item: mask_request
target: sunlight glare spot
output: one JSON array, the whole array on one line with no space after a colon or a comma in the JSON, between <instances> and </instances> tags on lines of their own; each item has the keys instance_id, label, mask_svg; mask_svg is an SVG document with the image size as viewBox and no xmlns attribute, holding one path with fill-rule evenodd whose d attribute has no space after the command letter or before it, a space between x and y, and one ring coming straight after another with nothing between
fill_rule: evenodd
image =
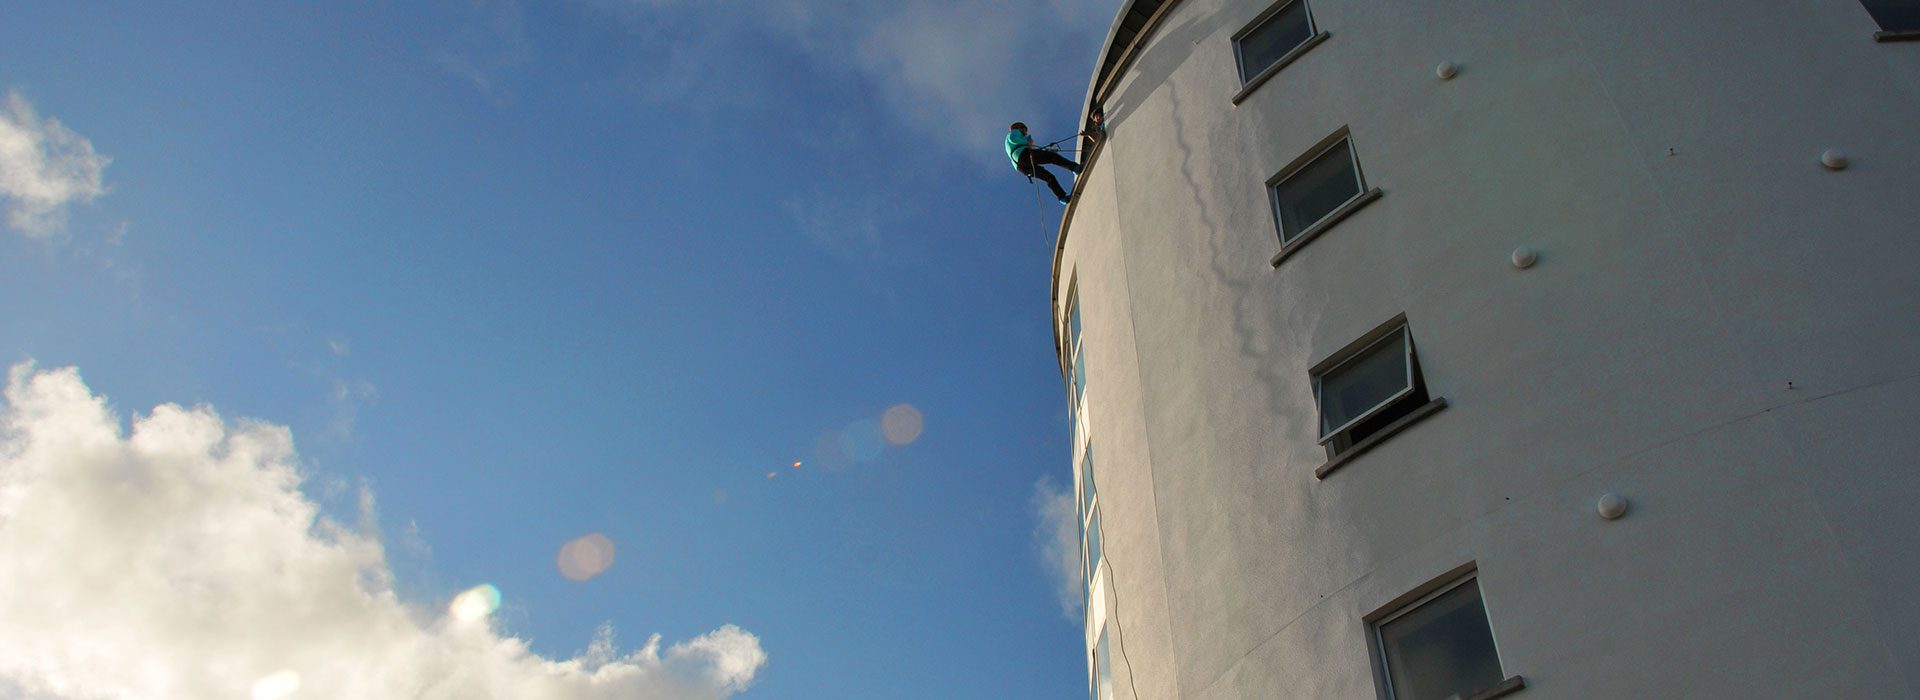
<instances>
[{"instance_id":1,"label":"sunlight glare spot","mask_svg":"<svg viewBox=\"0 0 1920 700\"><path fill-rule=\"evenodd\" d=\"M872 419L861 419L845 427L841 432L842 450L856 462L868 462L878 458L886 447L887 439L883 434L879 422Z\"/></svg>"},{"instance_id":2,"label":"sunlight glare spot","mask_svg":"<svg viewBox=\"0 0 1920 700\"><path fill-rule=\"evenodd\" d=\"M924 419L922 413L912 405L903 403L887 408L882 417L882 430L888 442L902 446L915 442L922 434L924 427Z\"/></svg>"},{"instance_id":3,"label":"sunlight glare spot","mask_svg":"<svg viewBox=\"0 0 1920 700\"><path fill-rule=\"evenodd\" d=\"M847 454L845 444L841 432L837 430L831 430L821 435L816 441L814 454L816 467L821 467L830 472L838 472L847 468L851 460L851 456Z\"/></svg>"},{"instance_id":4,"label":"sunlight glare spot","mask_svg":"<svg viewBox=\"0 0 1920 700\"><path fill-rule=\"evenodd\" d=\"M454 597L449 605L449 613L457 620L464 622L474 622L482 620L491 614L499 607L501 600L501 592L492 584L482 584L462 592Z\"/></svg>"},{"instance_id":5,"label":"sunlight glare spot","mask_svg":"<svg viewBox=\"0 0 1920 700\"><path fill-rule=\"evenodd\" d=\"M562 575L573 581L586 581L606 571L613 563L615 556L614 543L601 533L592 533L569 542L562 546L557 563Z\"/></svg>"},{"instance_id":6,"label":"sunlight glare spot","mask_svg":"<svg viewBox=\"0 0 1920 700\"><path fill-rule=\"evenodd\" d=\"M251 700L282 700L291 696L300 686L300 679L299 674L291 670L283 670L261 678L251 687Z\"/></svg>"}]
</instances>

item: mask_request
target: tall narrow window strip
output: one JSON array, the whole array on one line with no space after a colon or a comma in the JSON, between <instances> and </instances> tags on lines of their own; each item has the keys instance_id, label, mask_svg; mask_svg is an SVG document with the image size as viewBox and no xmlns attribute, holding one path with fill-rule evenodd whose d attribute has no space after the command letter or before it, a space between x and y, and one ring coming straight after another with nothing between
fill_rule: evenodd
<instances>
[{"instance_id":1,"label":"tall narrow window strip","mask_svg":"<svg viewBox=\"0 0 1920 700\"><path fill-rule=\"evenodd\" d=\"M1349 139L1343 138L1305 165L1286 176L1272 187L1272 197L1283 244L1292 242L1311 227L1365 191Z\"/></svg>"},{"instance_id":2,"label":"tall narrow window strip","mask_svg":"<svg viewBox=\"0 0 1920 700\"><path fill-rule=\"evenodd\" d=\"M1410 345L1406 329L1401 327L1316 378L1315 387L1320 406L1322 443L1381 409L1413 392L1415 383Z\"/></svg>"},{"instance_id":3,"label":"tall narrow window strip","mask_svg":"<svg viewBox=\"0 0 1920 700\"><path fill-rule=\"evenodd\" d=\"M1086 380L1083 354L1076 353L1073 360L1074 371L1073 378L1074 394L1073 399L1076 405L1084 401L1085 396Z\"/></svg>"},{"instance_id":4,"label":"tall narrow window strip","mask_svg":"<svg viewBox=\"0 0 1920 700\"><path fill-rule=\"evenodd\" d=\"M1085 566L1084 583L1089 594L1101 562L1101 540L1099 504L1095 503L1091 508L1089 517L1085 525L1085 549L1083 558Z\"/></svg>"},{"instance_id":5,"label":"tall narrow window strip","mask_svg":"<svg viewBox=\"0 0 1920 700\"><path fill-rule=\"evenodd\" d=\"M1082 461L1082 484L1079 510L1082 548L1083 595L1090 601L1093 582L1097 573L1101 555L1101 546L1098 513L1098 495L1095 485L1093 452L1090 444ZM1090 610L1087 619L1092 619Z\"/></svg>"},{"instance_id":6,"label":"tall narrow window strip","mask_svg":"<svg viewBox=\"0 0 1920 700\"><path fill-rule=\"evenodd\" d=\"M1079 434L1080 422L1085 419L1082 414L1086 382L1083 353L1081 312L1077 294L1077 283L1069 288L1067 318L1067 371L1070 385L1069 408L1070 424L1075 428L1075 435Z\"/></svg>"},{"instance_id":7,"label":"tall narrow window strip","mask_svg":"<svg viewBox=\"0 0 1920 700\"><path fill-rule=\"evenodd\" d=\"M1080 342L1082 327L1080 308L1077 297L1077 289L1070 293L1071 298L1069 316L1069 328L1072 347L1078 347Z\"/></svg>"},{"instance_id":8,"label":"tall narrow window strip","mask_svg":"<svg viewBox=\"0 0 1920 700\"><path fill-rule=\"evenodd\" d=\"M1863 0L1863 5L1883 31L1898 32L1920 31L1920 0Z\"/></svg>"},{"instance_id":9,"label":"tall narrow window strip","mask_svg":"<svg viewBox=\"0 0 1920 700\"><path fill-rule=\"evenodd\" d=\"M1085 559L1086 553L1084 547L1087 534L1085 517L1078 522L1079 528L1080 540L1083 544L1081 554L1081 566L1083 581L1083 624L1092 622L1091 599L1091 587L1088 583L1089 579L1087 573L1088 565Z\"/></svg>"},{"instance_id":10,"label":"tall narrow window strip","mask_svg":"<svg viewBox=\"0 0 1920 700\"><path fill-rule=\"evenodd\" d=\"M1251 81L1313 36L1312 22L1303 0L1286 0L1286 4L1235 39L1235 46L1243 84Z\"/></svg>"},{"instance_id":11,"label":"tall narrow window strip","mask_svg":"<svg viewBox=\"0 0 1920 700\"><path fill-rule=\"evenodd\" d=\"M1499 684L1504 677L1476 579L1470 578L1380 622L1376 629L1391 700L1440 700L1451 697L1466 698Z\"/></svg>"},{"instance_id":12,"label":"tall narrow window strip","mask_svg":"<svg viewBox=\"0 0 1920 700\"><path fill-rule=\"evenodd\" d=\"M1082 495L1080 502L1080 517L1084 521L1097 495L1095 484L1095 478L1093 473L1094 463L1092 450L1090 445L1086 450L1082 462L1082 474L1083 478Z\"/></svg>"},{"instance_id":13,"label":"tall narrow window strip","mask_svg":"<svg viewBox=\"0 0 1920 700\"><path fill-rule=\"evenodd\" d=\"M1103 627L1095 648L1094 659L1093 679L1091 693L1093 700L1112 700L1114 696L1110 648L1107 628Z\"/></svg>"}]
</instances>

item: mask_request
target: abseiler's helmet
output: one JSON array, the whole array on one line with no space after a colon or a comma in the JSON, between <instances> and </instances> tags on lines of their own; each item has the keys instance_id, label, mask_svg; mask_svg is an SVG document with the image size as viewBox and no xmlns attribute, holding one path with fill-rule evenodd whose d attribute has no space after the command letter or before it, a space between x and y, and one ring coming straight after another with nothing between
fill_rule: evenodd
<instances>
[{"instance_id":1,"label":"abseiler's helmet","mask_svg":"<svg viewBox=\"0 0 1920 700\"><path fill-rule=\"evenodd\" d=\"M1010 126L1010 130L1027 131L1027 126L1022 122L1013 122Z\"/></svg>"}]
</instances>

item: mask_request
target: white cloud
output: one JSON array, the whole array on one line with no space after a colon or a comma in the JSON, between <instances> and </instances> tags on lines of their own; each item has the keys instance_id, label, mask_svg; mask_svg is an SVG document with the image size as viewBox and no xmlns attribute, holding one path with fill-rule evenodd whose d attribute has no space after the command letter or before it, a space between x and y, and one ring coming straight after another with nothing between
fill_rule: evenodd
<instances>
[{"instance_id":1,"label":"white cloud","mask_svg":"<svg viewBox=\"0 0 1920 700\"><path fill-rule=\"evenodd\" d=\"M637 92L657 102L695 111L763 108L767 90L753 88L792 69L769 61L790 62L794 51L806 58L810 72L850 79L866 86L884 113L848 122L844 131L813 134L822 149L839 154L866 153L856 173L843 172L838 159L822 164L820 184L784 203L798 231L836 257L882 263L899 252L886 228L907 218L888 191L885 170L874 166L895 157L881 154L889 142L875 143L875 133L907 133L898 152L919 158L956 157L1013 176L1000 145L1008 123L1026 120L1045 141L1076 133L1079 106L1102 38L1121 0L766 0L750 3L707 3L688 0L587 0L590 5L625 17L635 40L652 61ZM849 189L867 193L849 198Z\"/></svg>"},{"instance_id":2,"label":"white cloud","mask_svg":"<svg viewBox=\"0 0 1920 700\"><path fill-rule=\"evenodd\" d=\"M844 195L819 189L786 201L786 208L801 232L816 245L841 258L852 260L880 261L888 258L887 238L883 234L883 222L891 219L872 199L856 199L848 202Z\"/></svg>"},{"instance_id":3,"label":"white cloud","mask_svg":"<svg viewBox=\"0 0 1920 700\"><path fill-rule=\"evenodd\" d=\"M455 10L460 15L455 33L444 40L433 58L442 69L468 83L496 105L504 105L512 100L508 79L533 58L531 46L525 39L523 12L518 0L467 0L465 7Z\"/></svg>"},{"instance_id":4,"label":"white cloud","mask_svg":"<svg viewBox=\"0 0 1920 700\"><path fill-rule=\"evenodd\" d=\"M0 200L5 200L8 225L29 237L46 238L64 230L69 204L90 202L106 192L101 175L111 159L96 153L90 141L51 118L40 119L25 98L10 90L7 95L5 108L0 110Z\"/></svg>"},{"instance_id":5,"label":"white cloud","mask_svg":"<svg viewBox=\"0 0 1920 700\"><path fill-rule=\"evenodd\" d=\"M749 686L767 658L755 636L731 625L663 649L656 634L638 651L620 655L605 630L587 652L570 659L544 659L486 617L467 624L449 617L444 607L413 605L397 596L383 548L374 534L333 522L302 494L291 435L284 427L249 421L225 422L209 407L160 406L122 430L118 419L71 368L43 372L21 363L10 371L0 418L0 592L0 695L49 699L286 697L442 700L500 698L547 700L606 699L723 699Z\"/></svg>"},{"instance_id":6,"label":"white cloud","mask_svg":"<svg viewBox=\"0 0 1920 700\"><path fill-rule=\"evenodd\" d=\"M996 163L1003 158L996 147L1009 121L1031 121L1038 133L1054 138L1068 136L1079 128L1073 123L1041 123L1042 114L1077 110L1096 60L1097 45L1119 5L1118 0L1051 0L1046 2L994 0L962 0L938 2L890 3L855 25L860 35L853 64L877 85L891 110L930 137Z\"/></svg>"},{"instance_id":7,"label":"white cloud","mask_svg":"<svg viewBox=\"0 0 1920 700\"><path fill-rule=\"evenodd\" d=\"M1056 594L1064 615L1071 620L1079 621L1083 612L1083 586L1077 503L1072 488L1063 489L1051 478L1043 476L1035 485L1031 500L1036 522L1034 537L1043 568L1053 577Z\"/></svg>"},{"instance_id":8,"label":"white cloud","mask_svg":"<svg viewBox=\"0 0 1920 700\"><path fill-rule=\"evenodd\" d=\"M333 380L328 399L333 412L326 429L327 436L340 440L351 440L357 422L360 408L377 400L378 395L377 388L371 383L364 380L337 380Z\"/></svg>"},{"instance_id":9,"label":"white cloud","mask_svg":"<svg viewBox=\"0 0 1920 700\"><path fill-rule=\"evenodd\" d=\"M635 25L652 43L667 42L669 55L734 56L766 55L752 46L689 49L685 46L705 42L749 43L774 38L793 44L820 67L869 81L892 118L933 144L983 163L1003 163L998 144L1008 122L1026 120L1042 135L1068 136L1079 128L1071 123L1046 124L1041 115L1076 116L1101 42L1121 0L771 0L753 3L697 3L686 0L628 0L624 9L639 16ZM667 21L705 29L701 31L668 31L659 26ZM755 31L712 31L715 26L738 27L743 23ZM689 90L710 90L712 80L690 84Z\"/></svg>"}]
</instances>

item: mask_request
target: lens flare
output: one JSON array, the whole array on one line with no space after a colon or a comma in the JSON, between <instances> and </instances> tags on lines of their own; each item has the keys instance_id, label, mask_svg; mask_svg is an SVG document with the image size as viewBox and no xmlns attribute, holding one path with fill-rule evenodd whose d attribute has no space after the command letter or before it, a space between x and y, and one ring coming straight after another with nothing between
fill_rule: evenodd
<instances>
[{"instance_id":1,"label":"lens flare","mask_svg":"<svg viewBox=\"0 0 1920 700\"><path fill-rule=\"evenodd\" d=\"M283 700L289 697L300 688L300 675L292 670L283 670L259 679L252 687L250 696L252 700Z\"/></svg>"},{"instance_id":2,"label":"lens flare","mask_svg":"<svg viewBox=\"0 0 1920 700\"><path fill-rule=\"evenodd\" d=\"M796 461L792 463L791 468L798 469L802 467L802 461Z\"/></svg>"},{"instance_id":3,"label":"lens flare","mask_svg":"<svg viewBox=\"0 0 1920 700\"><path fill-rule=\"evenodd\" d=\"M814 462L816 466L831 472L838 472L847 468L851 462L851 456L847 454L842 433L837 430L832 430L820 435L816 442L814 454Z\"/></svg>"},{"instance_id":4,"label":"lens flare","mask_svg":"<svg viewBox=\"0 0 1920 700\"><path fill-rule=\"evenodd\" d=\"M574 581L585 581L595 577L607 570L613 563L615 556L614 542L600 533L593 533L566 543L560 550L557 561L558 568L565 577Z\"/></svg>"},{"instance_id":5,"label":"lens flare","mask_svg":"<svg viewBox=\"0 0 1920 700\"><path fill-rule=\"evenodd\" d=\"M861 419L845 427L840 433L843 451L857 462L869 462L878 458L886 447L887 441L881 430L879 421L871 419Z\"/></svg>"},{"instance_id":6,"label":"lens flare","mask_svg":"<svg viewBox=\"0 0 1920 700\"><path fill-rule=\"evenodd\" d=\"M915 442L922 434L924 427L924 418L921 412L911 405L902 403L888 408L882 416L882 430L888 442L902 446Z\"/></svg>"},{"instance_id":7,"label":"lens flare","mask_svg":"<svg viewBox=\"0 0 1920 700\"><path fill-rule=\"evenodd\" d=\"M476 622L486 618L500 606L502 593L492 584L481 584L456 595L449 604L449 613L455 619L464 622Z\"/></svg>"}]
</instances>

